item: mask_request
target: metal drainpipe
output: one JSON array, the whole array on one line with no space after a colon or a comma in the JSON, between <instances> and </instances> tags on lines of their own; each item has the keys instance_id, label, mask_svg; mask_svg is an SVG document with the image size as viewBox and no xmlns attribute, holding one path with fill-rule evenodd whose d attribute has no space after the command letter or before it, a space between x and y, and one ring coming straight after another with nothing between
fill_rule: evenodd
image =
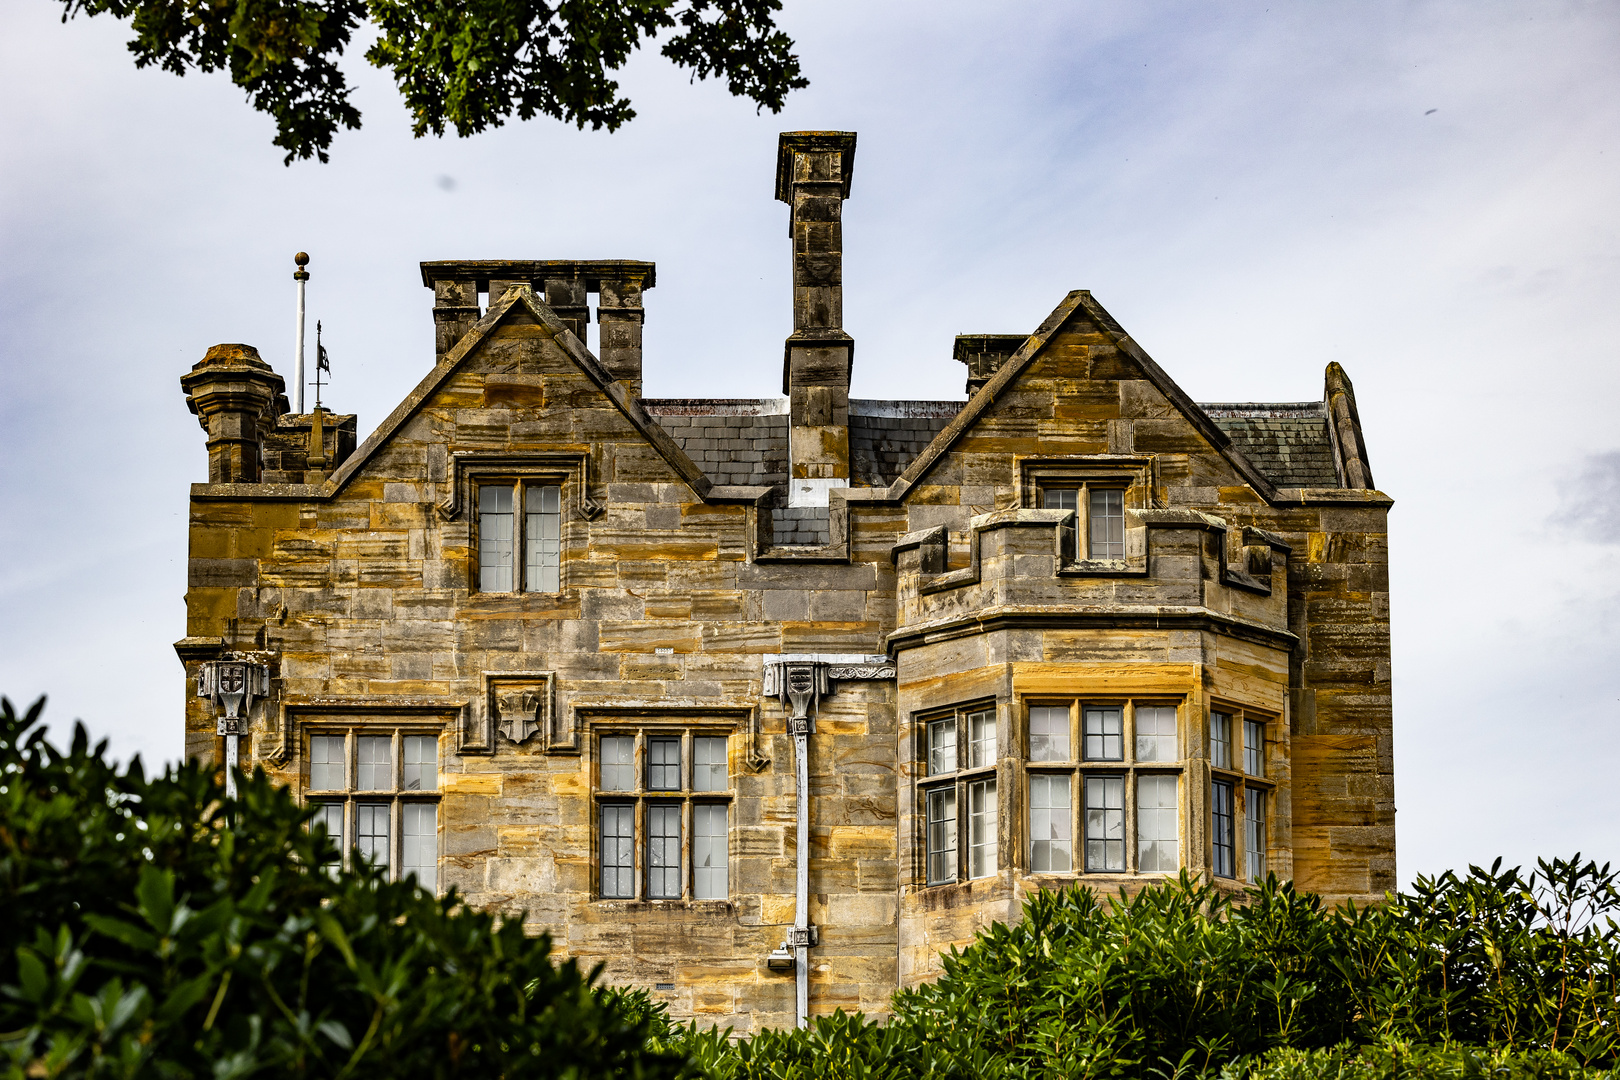
<instances>
[{"instance_id":1,"label":"metal drainpipe","mask_svg":"<svg viewBox=\"0 0 1620 1080\"><path fill-rule=\"evenodd\" d=\"M797 838L796 852L795 937L796 1005L796 1026L803 1029L808 1024L808 947L809 831L808 736L802 733L794 735L796 785L795 789Z\"/></svg>"}]
</instances>

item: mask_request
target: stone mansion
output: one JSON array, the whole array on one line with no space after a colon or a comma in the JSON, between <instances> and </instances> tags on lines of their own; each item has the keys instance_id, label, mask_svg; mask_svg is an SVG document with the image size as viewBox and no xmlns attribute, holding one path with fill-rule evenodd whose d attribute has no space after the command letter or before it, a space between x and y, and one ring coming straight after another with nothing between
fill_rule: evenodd
<instances>
[{"instance_id":1,"label":"stone mansion","mask_svg":"<svg viewBox=\"0 0 1620 1080\"><path fill-rule=\"evenodd\" d=\"M774 196L788 205L793 257L792 325L784 346L781 397L653 400L642 396L642 297L657 277L650 261L425 261L421 279L433 298L434 354L415 389L360 443L354 415L291 411L281 378L246 344L215 345L180 381L207 438L208 481L192 485L185 637L187 754L266 768L311 805L344 852L481 907L513 912L614 983L645 986L681 1016L753 1031L841 1008L881 1014L893 990L936 975L941 952L994 920L1015 920L1027 892L1084 882L1109 893L1188 870L1234 891L1272 871L1332 900L1374 900L1396 884L1386 496L1374 487L1350 379L1330 363L1321 401L1195 404L1087 291L1069 292L1028 332L956 336L966 395L950 402L851 399L852 340L842 327L842 203L851 195L855 134L801 131L780 136Z\"/></svg>"}]
</instances>

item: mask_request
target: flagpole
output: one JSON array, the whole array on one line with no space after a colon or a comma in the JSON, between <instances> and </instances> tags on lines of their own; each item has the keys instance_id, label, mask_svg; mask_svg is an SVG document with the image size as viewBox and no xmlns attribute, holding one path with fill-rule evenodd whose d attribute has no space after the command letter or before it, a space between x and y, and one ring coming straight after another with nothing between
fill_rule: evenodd
<instances>
[{"instance_id":1,"label":"flagpole","mask_svg":"<svg viewBox=\"0 0 1620 1080\"><path fill-rule=\"evenodd\" d=\"M293 258L298 268L293 276L297 284L296 331L295 344L295 413L300 415L304 413L304 353L306 301L305 290L309 275L305 268L310 260L306 252L298 252Z\"/></svg>"}]
</instances>

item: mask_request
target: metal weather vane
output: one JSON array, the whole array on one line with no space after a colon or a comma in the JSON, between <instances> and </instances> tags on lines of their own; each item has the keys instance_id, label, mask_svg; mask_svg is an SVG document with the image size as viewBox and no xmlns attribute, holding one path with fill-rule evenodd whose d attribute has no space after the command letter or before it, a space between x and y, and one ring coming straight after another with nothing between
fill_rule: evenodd
<instances>
[{"instance_id":1,"label":"metal weather vane","mask_svg":"<svg viewBox=\"0 0 1620 1080\"><path fill-rule=\"evenodd\" d=\"M321 373L325 372L330 378L331 370L329 356L321 340L322 325L318 319L317 324L317 356L315 380L313 384L316 392L316 409L321 409L321 392L322 386Z\"/></svg>"}]
</instances>

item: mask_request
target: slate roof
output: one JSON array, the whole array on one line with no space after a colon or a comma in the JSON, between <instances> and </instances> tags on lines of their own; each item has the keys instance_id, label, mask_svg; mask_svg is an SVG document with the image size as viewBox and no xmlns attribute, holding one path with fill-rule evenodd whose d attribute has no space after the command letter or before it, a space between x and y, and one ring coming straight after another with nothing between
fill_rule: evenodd
<instances>
[{"instance_id":1,"label":"slate roof","mask_svg":"<svg viewBox=\"0 0 1620 1080\"><path fill-rule=\"evenodd\" d=\"M1209 403L1200 406L1232 441L1234 445L1277 487L1339 488L1340 483L1335 466L1325 404L1321 402L1299 403Z\"/></svg>"},{"instance_id":2,"label":"slate roof","mask_svg":"<svg viewBox=\"0 0 1620 1080\"><path fill-rule=\"evenodd\" d=\"M643 399L642 406L717 485L773 485L786 483L788 450L788 400L774 399ZM963 402L877 401L854 399L849 406L852 469L856 484L886 487L961 409Z\"/></svg>"},{"instance_id":3,"label":"slate roof","mask_svg":"<svg viewBox=\"0 0 1620 1080\"><path fill-rule=\"evenodd\" d=\"M642 405L716 485L775 485L787 482L789 409L785 398L759 399L644 399ZM1200 406L1241 451L1276 487L1339 488L1325 406L1320 402L1299 403L1213 403ZM850 404L850 449L853 478L857 485L886 486L897 478L963 407L964 401L884 401L853 399Z\"/></svg>"}]
</instances>

